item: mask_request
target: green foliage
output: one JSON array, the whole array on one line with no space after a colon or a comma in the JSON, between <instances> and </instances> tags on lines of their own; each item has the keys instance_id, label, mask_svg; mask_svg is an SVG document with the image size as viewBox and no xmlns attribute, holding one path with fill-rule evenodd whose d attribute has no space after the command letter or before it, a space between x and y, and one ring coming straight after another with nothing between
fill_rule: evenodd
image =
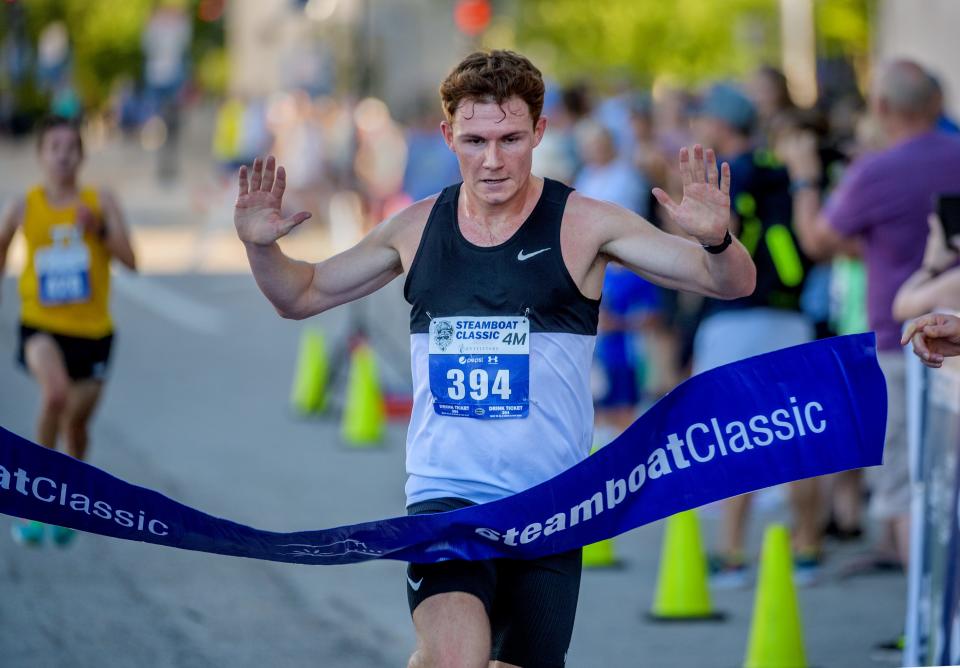
<instances>
[{"instance_id":1,"label":"green foliage","mask_svg":"<svg viewBox=\"0 0 960 668\"><path fill-rule=\"evenodd\" d=\"M93 1L89 0L26 0L28 31L32 43L36 45L36 40L44 26L55 20L63 20L69 32L73 56L74 82L85 105L89 107L99 106L106 99L113 81L120 76L139 77L142 71L143 61L140 45L140 36L153 4L152 0Z\"/></svg>"},{"instance_id":2,"label":"green foliage","mask_svg":"<svg viewBox=\"0 0 960 668\"><path fill-rule=\"evenodd\" d=\"M861 56L868 53L870 46L870 21L876 10L876 2L872 0L817 0L815 7L818 49L825 56Z\"/></svg>"},{"instance_id":3,"label":"green foliage","mask_svg":"<svg viewBox=\"0 0 960 668\"><path fill-rule=\"evenodd\" d=\"M540 58L546 55L545 70L562 79L587 75L604 75L614 71L628 75L639 83L650 83L654 77L662 75L685 83L695 83L705 79L742 73L758 62L775 56L779 30L776 0L684 0L680 2L617 0L589 3L578 0L527 0L519 5L517 35L520 49L532 48Z\"/></svg>"},{"instance_id":4,"label":"green foliage","mask_svg":"<svg viewBox=\"0 0 960 668\"><path fill-rule=\"evenodd\" d=\"M203 90L216 95L223 95L227 93L229 63L226 48L212 48L205 51L200 57L195 69L196 81Z\"/></svg>"},{"instance_id":5,"label":"green foliage","mask_svg":"<svg viewBox=\"0 0 960 668\"><path fill-rule=\"evenodd\" d=\"M42 29L52 21L63 21L67 27L70 38L73 60L73 79L86 108L97 108L105 102L115 81L123 78L141 81L143 74L144 58L141 45L141 35L157 0L21 0L26 10L28 39L34 46ZM214 68L218 58L222 61L223 21L203 22L196 18L196 0L185 0L186 9L194 17L193 38L191 57L194 62L204 62L209 51L216 52L206 67L208 73ZM221 74L209 74L220 85Z\"/></svg>"},{"instance_id":6,"label":"green foliage","mask_svg":"<svg viewBox=\"0 0 960 668\"><path fill-rule=\"evenodd\" d=\"M662 76L686 84L695 84L712 79L742 75L760 63L780 63L780 16L778 0L685 0L674 2L659 0L605 0L589 3L579 0L521 0L516 11L516 46L534 57L547 73L564 81L579 77L604 78L626 75L636 83L645 85ZM869 16L873 0L816 0L815 10L820 48L827 55L867 53Z\"/></svg>"}]
</instances>

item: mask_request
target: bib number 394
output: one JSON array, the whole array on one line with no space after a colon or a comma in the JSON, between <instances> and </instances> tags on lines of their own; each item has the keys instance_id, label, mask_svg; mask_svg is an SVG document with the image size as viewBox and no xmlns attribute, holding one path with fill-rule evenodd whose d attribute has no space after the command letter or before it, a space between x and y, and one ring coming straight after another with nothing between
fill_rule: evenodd
<instances>
[{"instance_id":1,"label":"bib number 394","mask_svg":"<svg viewBox=\"0 0 960 668\"><path fill-rule=\"evenodd\" d=\"M480 419L524 418L529 414L529 320L524 317L451 317L433 319L430 324L429 363L430 385L436 414L454 417L469 417Z\"/></svg>"}]
</instances>

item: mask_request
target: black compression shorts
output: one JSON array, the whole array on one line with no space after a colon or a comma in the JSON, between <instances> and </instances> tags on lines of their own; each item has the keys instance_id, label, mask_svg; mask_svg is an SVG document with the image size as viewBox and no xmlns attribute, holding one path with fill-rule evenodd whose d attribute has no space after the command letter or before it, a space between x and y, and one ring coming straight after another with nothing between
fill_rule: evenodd
<instances>
[{"instance_id":1,"label":"black compression shorts","mask_svg":"<svg viewBox=\"0 0 960 668\"><path fill-rule=\"evenodd\" d=\"M407 571L407 593L411 614L420 603L432 595L451 592L464 592L476 596L483 603L491 623L492 637L491 659L527 668L563 668L572 633L578 599L582 562L581 549L532 560L495 559L484 561L449 561L432 564L409 564ZM411 505L407 510L410 515L454 510L474 504L459 498L440 498Z\"/></svg>"}]
</instances>

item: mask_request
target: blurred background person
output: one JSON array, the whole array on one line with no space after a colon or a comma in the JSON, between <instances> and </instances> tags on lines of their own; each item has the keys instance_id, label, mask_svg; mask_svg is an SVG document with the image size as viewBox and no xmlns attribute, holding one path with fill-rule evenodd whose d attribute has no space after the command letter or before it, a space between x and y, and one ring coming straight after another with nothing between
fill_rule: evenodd
<instances>
[{"instance_id":1,"label":"blurred background person","mask_svg":"<svg viewBox=\"0 0 960 668\"><path fill-rule=\"evenodd\" d=\"M816 338L820 339L843 334L855 334L868 331L865 307L865 273L859 257L839 256L834 259L817 263L809 268L799 306L813 324ZM822 197L828 196L842 176L850 159L838 146L825 117L818 108L802 110L792 105L783 109L770 119L767 129L767 141L778 161L786 159L781 142L788 141L798 133L808 133L816 138L818 156L823 168L818 184ZM863 474L861 470L849 470L822 479L823 509L825 515L823 532L825 536L843 542L862 538Z\"/></svg>"},{"instance_id":2,"label":"blurred background person","mask_svg":"<svg viewBox=\"0 0 960 668\"><path fill-rule=\"evenodd\" d=\"M786 170L772 159L769 152L756 152L753 138L758 118L754 105L742 91L727 83L715 84L706 93L694 125L699 140L716 148L721 159L731 164L731 203L735 215L734 230L753 258L757 268L757 288L751 296L731 301L706 300L694 343L693 363L695 374L745 358L814 340L813 324L800 309L800 299L809 264L798 249L791 226L792 210L789 179ZM746 553L746 532L752 494L723 501L723 518L719 551L711 559L712 583L719 587L732 588L749 585L751 573ZM818 577L821 555L820 532L819 483L812 479L789 484L794 521L795 576L799 583L810 584Z\"/></svg>"},{"instance_id":3,"label":"blurred background person","mask_svg":"<svg viewBox=\"0 0 960 668\"><path fill-rule=\"evenodd\" d=\"M603 445L626 429L635 420L643 386L643 359L638 338L655 316L657 287L616 263L610 263L604 278L594 364L592 372L597 432L593 442ZM647 212L649 185L630 160L619 155L614 142L614 135L606 126L595 120L581 122L576 131L577 146L583 165L573 185L581 194L613 203L644 216Z\"/></svg>"},{"instance_id":4,"label":"blurred background person","mask_svg":"<svg viewBox=\"0 0 960 668\"><path fill-rule=\"evenodd\" d=\"M407 156L403 177L402 189L412 203L440 192L446 186L461 180L458 163L454 154L447 146L439 129L442 118L434 99L425 95L418 101L416 113L406 132Z\"/></svg>"},{"instance_id":5,"label":"blurred background person","mask_svg":"<svg viewBox=\"0 0 960 668\"><path fill-rule=\"evenodd\" d=\"M37 49L37 77L39 88L51 96L50 112L68 118L78 118L81 112L81 104L73 85L72 76L70 40L68 29L62 21L55 21L46 25L39 35Z\"/></svg>"},{"instance_id":6,"label":"blurred background person","mask_svg":"<svg viewBox=\"0 0 960 668\"><path fill-rule=\"evenodd\" d=\"M569 185L573 183L574 178L582 166L576 138L576 130L582 124L587 122L590 106L589 92L585 84L576 83L560 89L549 85L546 90L544 100L544 114L548 119L550 132L545 133L543 139L534 152L532 169L535 174L557 180Z\"/></svg>"},{"instance_id":7,"label":"blurred background person","mask_svg":"<svg viewBox=\"0 0 960 668\"><path fill-rule=\"evenodd\" d=\"M187 58L191 39L192 25L183 0L163 0L158 3L145 26L142 37L142 46L144 57L144 79L149 106L156 118L163 123L163 139L161 148L158 152L157 175L159 180L168 181L176 177L178 172L178 143L180 133L182 89L187 80Z\"/></svg>"},{"instance_id":8,"label":"blurred background person","mask_svg":"<svg viewBox=\"0 0 960 668\"><path fill-rule=\"evenodd\" d=\"M898 321L903 322L917 318L926 313L939 309L960 310L960 267L957 266L960 234L948 241L940 220L936 214L931 214L928 219L929 229L924 254L920 268L911 275L899 288L893 301L893 317Z\"/></svg>"},{"instance_id":9,"label":"blurred background person","mask_svg":"<svg viewBox=\"0 0 960 668\"><path fill-rule=\"evenodd\" d=\"M933 106L937 115L937 121L936 125L937 129L943 132L954 134L960 133L960 127L952 117L947 112L944 106L944 96L942 86L938 77L931 72L927 72L934 90L934 97Z\"/></svg>"},{"instance_id":10,"label":"blurred background person","mask_svg":"<svg viewBox=\"0 0 960 668\"><path fill-rule=\"evenodd\" d=\"M323 220L324 206L329 197L327 171L326 141L317 102L312 99L306 90L296 89L276 98L269 106L260 101L252 101L248 104L244 118L245 140L243 154L250 156L262 155L256 149L264 144L267 137L272 139L273 147L271 152L290 170L287 186L287 206L292 210L307 210L319 220ZM261 129L261 122L266 126Z\"/></svg>"},{"instance_id":11,"label":"blurred background person","mask_svg":"<svg viewBox=\"0 0 960 668\"><path fill-rule=\"evenodd\" d=\"M644 217L648 215L649 200L648 196L649 186L641 172L636 169L628 156L621 156L614 142L614 135L606 126L596 121L587 121L578 127L576 133L577 144L583 165L574 181L574 187L588 196L615 203Z\"/></svg>"},{"instance_id":12,"label":"blurred background person","mask_svg":"<svg viewBox=\"0 0 960 668\"><path fill-rule=\"evenodd\" d=\"M910 498L906 432L905 358L899 346L901 322L892 314L895 292L922 264L929 215L935 194L955 189L960 168L960 138L936 130L939 113L938 93L928 74L914 62L901 60L888 63L878 70L870 90L871 108L889 148L853 162L821 211L819 182L822 171L814 137L800 133L783 149L794 191L795 223L802 246L811 257L824 258L861 249L866 267L869 326L876 331L880 363L887 382L889 404L883 466L870 469L872 514L885 528L874 560L883 565L892 558L906 565L909 553L909 518Z\"/></svg>"},{"instance_id":13,"label":"blurred background person","mask_svg":"<svg viewBox=\"0 0 960 668\"><path fill-rule=\"evenodd\" d=\"M764 65L755 71L749 81L746 90L756 108L758 117L756 142L761 146L769 146L769 136L774 119L783 114L795 111L797 108L790 94L786 78L782 71L769 65Z\"/></svg>"},{"instance_id":14,"label":"blurred background person","mask_svg":"<svg viewBox=\"0 0 960 668\"><path fill-rule=\"evenodd\" d=\"M646 385L652 397L659 397L674 388L681 380L681 349L686 319L679 292L654 286L659 317L648 318L645 327L645 360L648 370ZM675 192L675 184L671 182L672 164L664 152L656 129L653 96L645 91L633 95L630 120L633 128L634 142L633 164L645 181L648 189L645 217L660 229L668 229L672 224L652 194L652 188L659 187L669 192Z\"/></svg>"}]
</instances>

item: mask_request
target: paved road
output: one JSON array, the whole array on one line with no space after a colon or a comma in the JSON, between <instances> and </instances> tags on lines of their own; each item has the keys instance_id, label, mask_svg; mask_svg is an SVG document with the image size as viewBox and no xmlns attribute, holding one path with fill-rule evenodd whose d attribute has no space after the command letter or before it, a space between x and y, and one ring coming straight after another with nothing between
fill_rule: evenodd
<instances>
[{"instance_id":1,"label":"paved road","mask_svg":"<svg viewBox=\"0 0 960 668\"><path fill-rule=\"evenodd\" d=\"M286 406L301 328L320 325L334 341L346 331L349 313L341 309L304 324L279 320L246 274L170 274L123 278L116 283L114 307L118 330L112 378L93 431L92 463L130 481L157 490L204 511L263 528L281 530L320 528L403 513L403 424L393 425L383 449L356 452L340 446L334 421L296 419ZM205 555L82 534L69 550L23 550L9 541L9 519L0 517L0 666L34 667L171 666L305 666L360 667L403 666L414 642L404 595L404 565L392 561L341 567L303 567ZM750 621L753 591L716 593L716 607L731 613L725 624L655 626L642 618L653 596L661 528L652 525L618 539L618 551L627 564L620 570L585 574L569 665L579 668L634 666L664 667L738 666L743 662ZM841 582L833 580L800 593L809 661L824 668L880 665L869 659L872 643L896 635L902 624L905 588L902 577L876 576ZM182 270L181 248L195 248L206 224L193 216L189 196L181 189L166 193L131 174L123 189L143 254L168 258L164 271ZM33 384L11 364L16 320L16 288L10 278L0 285L0 424L30 437L37 401ZM380 349L389 351L383 365L388 383L406 383L405 312L396 284L365 308L387 332ZM0 201L25 185L27 149L20 147L17 160L0 159ZM106 148L92 156L94 166L120 178L130 163L131 147ZM771 500L755 524L752 544L757 547L762 523L783 517L782 505ZM174 226L187 235L165 250L163 238L149 234ZM715 510L702 515L708 539L719 523ZM831 569L851 554L832 548ZM224 266L201 259L192 265L209 271Z\"/></svg>"}]
</instances>

